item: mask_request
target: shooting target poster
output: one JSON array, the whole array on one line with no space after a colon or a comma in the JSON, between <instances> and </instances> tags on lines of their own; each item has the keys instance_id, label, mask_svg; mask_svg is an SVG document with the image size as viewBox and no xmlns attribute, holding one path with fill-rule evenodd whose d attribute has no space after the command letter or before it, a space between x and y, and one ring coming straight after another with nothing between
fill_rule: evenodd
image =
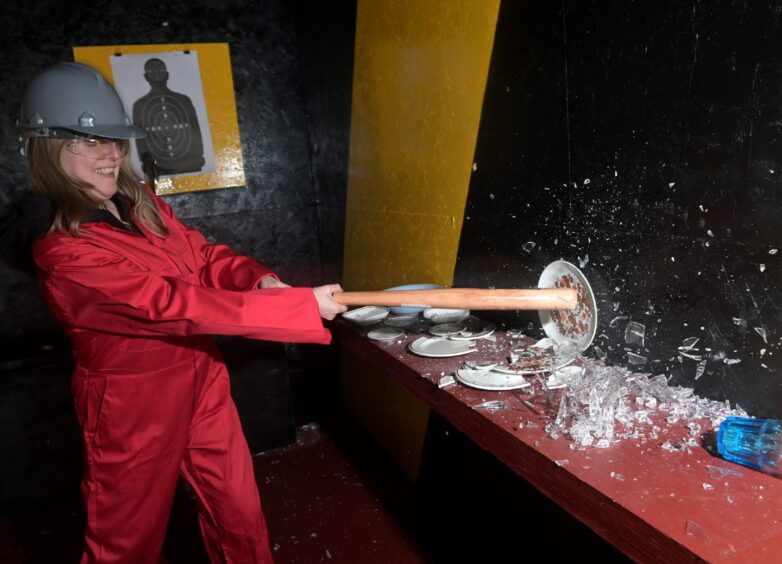
<instances>
[{"instance_id":1,"label":"shooting target poster","mask_svg":"<svg viewBox=\"0 0 782 564\"><path fill-rule=\"evenodd\" d=\"M245 181L228 46L225 42L183 45L153 45L74 47L74 60L93 66L115 85L132 122L146 132L146 138L131 141L131 158L134 170L140 177L144 176L142 163L154 159L158 176L156 186L158 195L245 185Z\"/></svg>"}]
</instances>

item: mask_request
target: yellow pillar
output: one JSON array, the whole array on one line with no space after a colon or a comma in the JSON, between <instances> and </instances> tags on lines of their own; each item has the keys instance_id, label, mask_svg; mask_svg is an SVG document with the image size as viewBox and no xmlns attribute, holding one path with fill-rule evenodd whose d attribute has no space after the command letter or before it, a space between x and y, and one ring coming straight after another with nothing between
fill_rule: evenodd
<instances>
[{"instance_id":1,"label":"yellow pillar","mask_svg":"<svg viewBox=\"0 0 782 564\"><path fill-rule=\"evenodd\" d=\"M346 290L373 290L406 283L430 282L449 287L452 283L500 0L359 0L357 14L343 281ZM362 362L344 353L341 373L344 396L353 411L395 459L412 481L417 475L428 410L386 376L368 369Z\"/></svg>"}]
</instances>

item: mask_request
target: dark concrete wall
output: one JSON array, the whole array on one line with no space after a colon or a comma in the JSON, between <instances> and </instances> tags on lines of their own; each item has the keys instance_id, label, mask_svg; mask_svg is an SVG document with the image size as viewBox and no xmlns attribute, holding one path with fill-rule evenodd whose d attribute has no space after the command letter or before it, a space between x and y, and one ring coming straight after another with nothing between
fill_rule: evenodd
<instances>
[{"instance_id":1,"label":"dark concrete wall","mask_svg":"<svg viewBox=\"0 0 782 564\"><path fill-rule=\"evenodd\" d=\"M597 295L600 323L591 354L639 371L670 375L672 384L693 386L698 394L740 405L756 416L782 416L782 304L780 218L782 169L782 5L778 2L730 2L721 0L642 2L567 0L563 2L513 1L502 2L490 69L454 285L535 286L546 263L562 258L582 266ZM625 342L624 331L630 321L646 325L644 345ZM540 327L535 314L505 317L504 321L518 325ZM629 364L628 352L647 358L644 364ZM687 356L681 354L691 337L698 340Z\"/></svg>"}]
</instances>

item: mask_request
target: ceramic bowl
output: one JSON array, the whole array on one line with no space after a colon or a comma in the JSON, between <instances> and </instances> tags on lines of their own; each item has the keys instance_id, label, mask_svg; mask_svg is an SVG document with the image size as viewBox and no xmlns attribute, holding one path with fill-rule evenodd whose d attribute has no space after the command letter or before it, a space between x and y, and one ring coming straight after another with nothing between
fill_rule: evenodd
<instances>
[{"instance_id":1,"label":"ceramic bowl","mask_svg":"<svg viewBox=\"0 0 782 564\"><path fill-rule=\"evenodd\" d=\"M415 290L436 289L442 286L435 284L410 284L386 288L386 290ZM402 314L406 315L420 313L427 308L419 307L391 307L390 311L397 314Z\"/></svg>"}]
</instances>

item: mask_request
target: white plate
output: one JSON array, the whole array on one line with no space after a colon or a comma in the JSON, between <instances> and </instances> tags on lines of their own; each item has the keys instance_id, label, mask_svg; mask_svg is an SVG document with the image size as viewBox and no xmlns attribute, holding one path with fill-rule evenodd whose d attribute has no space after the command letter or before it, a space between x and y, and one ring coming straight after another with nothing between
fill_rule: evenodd
<instances>
[{"instance_id":1,"label":"white plate","mask_svg":"<svg viewBox=\"0 0 782 564\"><path fill-rule=\"evenodd\" d=\"M465 330L451 336L449 337L453 340L467 341L480 339L488 336L494 333L496 327L492 324L488 324L479 330L474 330L469 327Z\"/></svg>"},{"instance_id":2,"label":"white plate","mask_svg":"<svg viewBox=\"0 0 782 564\"><path fill-rule=\"evenodd\" d=\"M404 329L389 327L382 327L368 332L367 335L368 338L374 340L392 340L402 336L405 332Z\"/></svg>"},{"instance_id":3,"label":"white plate","mask_svg":"<svg viewBox=\"0 0 782 564\"><path fill-rule=\"evenodd\" d=\"M423 311L422 315L426 319L436 324L443 323L457 323L466 319L469 315L470 311L466 309L451 309L431 308Z\"/></svg>"},{"instance_id":4,"label":"white plate","mask_svg":"<svg viewBox=\"0 0 782 564\"><path fill-rule=\"evenodd\" d=\"M364 326L373 324L386 318L389 313L389 309L384 307L372 306L367 306L348 311L342 314L342 317L354 323Z\"/></svg>"},{"instance_id":5,"label":"white plate","mask_svg":"<svg viewBox=\"0 0 782 564\"><path fill-rule=\"evenodd\" d=\"M473 343L457 342L440 338L435 338L421 337L409 345L410 351L420 356L431 357L448 357L457 356L470 353L475 351Z\"/></svg>"},{"instance_id":6,"label":"white plate","mask_svg":"<svg viewBox=\"0 0 782 564\"><path fill-rule=\"evenodd\" d=\"M597 328L597 312L595 299L592 289L583 273L574 265L561 259L550 264L543 270L538 283L538 288L573 287L578 290L578 303L575 308L568 310L540 310L539 315L543 328L547 336L553 339L559 344L575 346L580 352L585 350L592 344Z\"/></svg>"},{"instance_id":7,"label":"white plate","mask_svg":"<svg viewBox=\"0 0 782 564\"><path fill-rule=\"evenodd\" d=\"M466 329L466 326L462 323L444 323L431 326L429 332L433 335L441 337L445 337L455 335Z\"/></svg>"},{"instance_id":8,"label":"white plate","mask_svg":"<svg viewBox=\"0 0 782 564\"><path fill-rule=\"evenodd\" d=\"M384 325L391 327L408 327L416 324L419 318L417 313L413 315L393 316L386 317L384 321Z\"/></svg>"},{"instance_id":9,"label":"white plate","mask_svg":"<svg viewBox=\"0 0 782 564\"><path fill-rule=\"evenodd\" d=\"M492 370L483 370L461 369L456 372L456 379L461 383L467 386L483 390L495 391L519 389L529 387L530 383L526 381L523 377L504 374L499 373Z\"/></svg>"},{"instance_id":10,"label":"white plate","mask_svg":"<svg viewBox=\"0 0 782 564\"><path fill-rule=\"evenodd\" d=\"M465 367L474 370L490 370L498 365L498 362L494 361L465 361Z\"/></svg>"}]
</instances>

